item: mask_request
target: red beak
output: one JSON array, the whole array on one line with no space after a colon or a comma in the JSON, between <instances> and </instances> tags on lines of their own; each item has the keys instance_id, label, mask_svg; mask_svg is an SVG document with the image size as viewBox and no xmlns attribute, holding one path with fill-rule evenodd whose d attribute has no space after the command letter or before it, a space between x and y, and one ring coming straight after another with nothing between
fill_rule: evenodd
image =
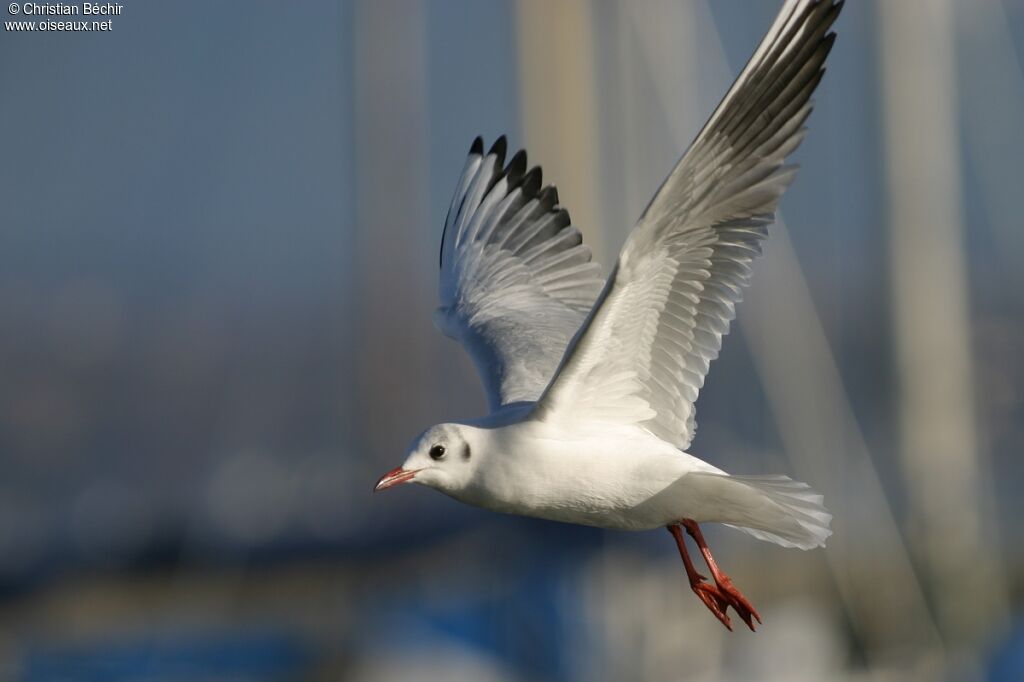
<instances>
[{"instance_id":1,"label":"red beak","mask_svg":"<svg viewBox=\"0 0 1024 682\"><path fill-rule=\"evenodd\" d=\"M406 470L399 466L383 475L376 484L374 488L374 492L380 491L402 484L412 481L416 474L420 471L419 469L411 470Z\"/></svg>"}]
</instances>

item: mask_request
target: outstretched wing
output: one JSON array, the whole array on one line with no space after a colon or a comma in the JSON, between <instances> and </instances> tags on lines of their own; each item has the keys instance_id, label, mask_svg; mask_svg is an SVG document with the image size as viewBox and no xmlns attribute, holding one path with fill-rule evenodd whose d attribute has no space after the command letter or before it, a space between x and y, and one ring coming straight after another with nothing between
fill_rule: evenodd
<instances>
[{"instance_id":1,"label":"outstretched wing","mask_svg":"<svg viewBox=\"0 0 1024 682\"><path fill-rule=\"evenodd\" d=\"M829 0L788 0L763 41L708 122L657 193L628 240L600 298L535 411L541 418L636 424L685 450L695 433L694 404L712 359L716 358L738 302L779 201L796 170L784 161L803 139L803 124L811 110L810 98L824 71L823 65L835 37L828 30L842 6Z\"/></svg>"},{"instance_id":2,"label":"outstretched wing","mask_svg":"<svg viewBox=\"0 0 1024 682\"><path fill-rule=\"evenodd\" d=\"M559 205L557 191L553 186L541 187L542 177L539 166L528 170L525 151L518 152L505 167L506 140L502 136L485 155L481 138L475 139L447 216L440 254L440 306L435 314L435 322L444 333L462 343L472 357L485 386L491 410L516 402L536 401L550 381L573 335L577 332L604 284L599 265L592 261L590 250L583 244L580 231L572 225L567 211Z\"/></svg>"}]
</instances>

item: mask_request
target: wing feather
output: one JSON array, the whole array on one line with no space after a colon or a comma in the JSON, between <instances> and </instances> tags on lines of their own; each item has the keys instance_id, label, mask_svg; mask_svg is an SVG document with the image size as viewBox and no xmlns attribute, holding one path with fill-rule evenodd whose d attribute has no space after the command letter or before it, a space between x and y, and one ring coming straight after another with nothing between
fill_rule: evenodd
<instances>
[{"instance_id":1,"label":"wing feather","mask_svg":"<svg viewBox=\"0 0 1024 682\"><path fill-rule=\"evenodd\" d=\"M557 190L552 186L543 187L540 167L527 170L526 152L520 151L504 166L506 143L502 136L485 155L480 137L473 144L446 218L441 248L440 303L434 319L444 333L462 343L473 358L484 384L492 411L513 403L535 401L547 386L571 338L578 330L597 297L603 283L600 270L565 209L559 205Z\"/></svg>"}]
</instances>

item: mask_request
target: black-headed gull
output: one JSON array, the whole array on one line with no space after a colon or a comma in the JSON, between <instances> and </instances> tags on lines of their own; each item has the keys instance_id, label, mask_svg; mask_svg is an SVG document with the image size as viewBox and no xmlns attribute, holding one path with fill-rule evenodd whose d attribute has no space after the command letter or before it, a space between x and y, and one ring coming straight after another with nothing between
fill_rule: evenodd
<instances>
[{"instance_id":1,"label":"black-headed gull","mask_svg":"<svg viewBox=\"0 0 1024 682\"><path fill-rule=\"evenodd\" d=\"M843 3L830 0L788 0L749 62L639 219L606 282L552 186L542 188L540 168L529 169L522 150L505 165L506 141L501 137L487 153L480 138L473 143L446 220L440 255L440 306L434 318L440 328L467 348L487 389L491 412L481 419L431 426L413 442L404 464L381 477L375 491L411 481L434 488L463 502L498 511L606 528L639 530L667 527L677 543L692 589L728 629L730 605L752 630L761 617L714 562L697 523L720 522L779 545L808 549L824 545L831 518L817 493L786 476L733 476L686 452L695 434L694 405L711 361L716 357L780 199L796 170L784 162L799 144L834 36L829 30ZM710 570L714 585L697 573L688 555L683 529L694 539Z\"/></svg>"}]
</instances>

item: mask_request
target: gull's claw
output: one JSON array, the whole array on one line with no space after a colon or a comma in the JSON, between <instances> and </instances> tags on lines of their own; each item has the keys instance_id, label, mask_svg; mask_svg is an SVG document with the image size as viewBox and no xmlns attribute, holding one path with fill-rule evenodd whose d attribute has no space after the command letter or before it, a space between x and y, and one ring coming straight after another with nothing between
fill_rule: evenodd
<instances>
[{"instance_id":1,"label":"gull's claw","mask_svg":"<svg viewBox=\"0 0 1024 682\"><path fill-rule=\"evenodd\" d=\"M753 620L756 620L759 625L763 622L756 610L739 590L735 586L729 578L722 573L716 582L717 592L722 599L735 609L740 618L745 622L752 631L756 631Z\"/></svg>"},{"instance_id":2,"label":"gull's claw","mask_svg":"<svg viewBox=\"0 0 1024 682\"><path fill-rule=\"evenodd\" d=\"M691 587L695 593L707 607L729 631L732 631L731 620L726 612L726 610L730 603L722 594L715 585L701 581L691 582Z\"/></svg>"}]
</instances>

